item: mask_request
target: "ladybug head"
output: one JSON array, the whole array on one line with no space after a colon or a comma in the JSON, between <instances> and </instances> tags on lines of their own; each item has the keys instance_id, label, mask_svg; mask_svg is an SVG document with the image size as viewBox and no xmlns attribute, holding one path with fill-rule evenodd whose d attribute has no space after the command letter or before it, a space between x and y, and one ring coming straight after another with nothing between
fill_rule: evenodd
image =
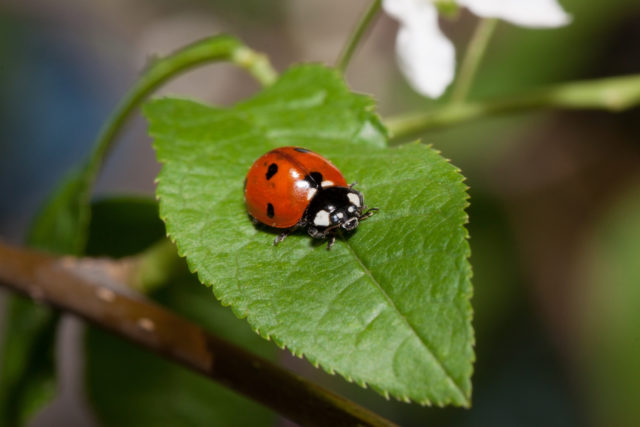
<instances>
[{"instance_id":1,"label":"ladybug head","mask_svg":"<svg viewBox=\"0 0 640 427\"><path fill-rule=\"evenodd\" d=\"M336 186L323 189L317 193L311 201L307 209L305 217L306 221L309 226L309 232L313 235L320 233L326 236L326 233L339 228L349 231L353 230L357 228L361 219L364 206L363 196L360 192L349 187L343 187Z\"/></svg>"}]
</instances>

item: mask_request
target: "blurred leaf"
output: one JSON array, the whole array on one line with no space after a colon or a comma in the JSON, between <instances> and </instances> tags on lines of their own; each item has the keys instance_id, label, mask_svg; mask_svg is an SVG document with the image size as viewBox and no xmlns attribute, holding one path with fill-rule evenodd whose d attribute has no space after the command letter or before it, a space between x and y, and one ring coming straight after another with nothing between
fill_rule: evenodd
<instances>
[{"instance_id":1,"label":"blurred leaf","mask_svg":"<svg viewBox=\"0 0 640 427\"><path fill-rule=\"evenodd\" d=\"M91 206L91 220L89 236L87 243L86 254L90 256L109 256L115 258L131 255L141 252L152 244L165 237L164 223L158 218L158 206L156 201L150 198L127 196L111 197L96 201Z\"/></svg>"},{"instance_id":2,"label":"blurred leaf","mask_svg":"<svg viewBox=\"0 0 640 427\"><path fill-rule=\"evenodd\" d=\"M490 351L503 351L502 343L497 341L503 339L496 331L502 328L514 312L521 313L524 299L521 273L518 269L517 246L504 208L495 198L477 189L471 189L472 204L467 211L472 220L469 226L469 231L472 236L470 261L473 266L474 298L474 323L478 344L476 350L480 353L483 346L485 359Z\"/></svg>"},{"instance_id":3,"label":"blurred leaf","mask_svg":"<svg viewBox=\"0 0 640 427\"><path fill-rule=\"evenodd\" d=\"M92 405L101 424L107 426L154 426L217 425L223 426L246 425L256 426L273 424L274 417L268 410L237 395L207 378L96 328L89 328L86 336L85 355L86 388ZM96 255L123 256L137 253L144 249L141 245L164 237L164 227L157 215L157 204L153 200L137 198L119 198L99 201L92 206L93 220L88 245ZM256 336L246 324L211 298L209 292L189 277L162 289L153 296L157 301L205 327L210 331L269 359L274 359L274 348ZM104 235L107 229L109 234L107 239Z\"/></svg>"},{"instance_id":4,"label":"blurred leaf","mask_svg":"<svg viewBox=\"0 0 640 427\"><path fill-rule=\"evenodd\" d=\"M159 160L165 165L157 180L161 212L169 234L202 282L212 286L217 297L240 317L245 317L257 332L331 372L335 371L361 385L368 384L383 394L424 403L468 405L470 394L470 379L473 358L470 299L471 290L465 224L466 191L459 171L430 148L417 144L391 149L385 148L386 134L374 113L371 99L350 93L336 72L319 66L302 66L291 69L274 85L252 99L226 111L187 101L159 99L146 107ZM353 235L339 240L330 252L300 232L276 247L271 244L275 235L256 229L247 218L242 192L243 178L254 160L269 150L282 145L301 145L326 155L352 180L357 180L370 205L380 207L380 213L363 223Z\"/></svg>"},{"instance_id":5,"label":"blurred leaf","mask_svg":"<svg viewBox=\"0 0 640 427\"><path fill-rule=\"evenodd\" d=\"M596 418L594 425L612 425L616 426L635 425L640 418L640 325L640 265L638 261L640 252L640 185L620 200L598 225L586 255L582 260L580 282L586 285L581 292L579 316L580 324L580 347L578 351L583 382L587 385L586 395L591 399L589 407Z\"/></svg>"},{"instance_id":6,"label":"blurred leaf","mask_svg":"<svg viewBox=\"0 0 640 427\"><path fill-rule=\"evenodd\" d=\"M54 347L58 316L53 310L36 304L22 297L14 296L7 300L2 360L0 367L0 425L7 426L25 425L32 416L54 396L55 387Z\"/></svg>"},{"instance_id":7,"label":"blurred leaf","mask_svg":"<svg viewBox=\"0 0 640 427\"><path fill-rule=\"evenodd\" d=\"M263 407L236 394L208 378L196 373L96 328L91 328L87 331L85 361L86 388L91 404L102 426L202 426L206 425L227 426L251 426L274 425L275 415ZM206 289L193 282L182 282L164 289L158 298L170 308L196 321L211 331L220 335L232 335L235 342L250 348L254 352L261 347L263 356L273 359L274 349L254 335L247 325L207 295Z\"/></svg>"},{"instance_id":8,"label":"blurred leaf","mask_svg":"<svg viewBox=\"0 0 640 427\"><path fill-rule=\"evenodd\" d=\"M86 239L86 228L90 217L89 196L90 186L92 181L85 170L75 170L68 175L54 192L36 218L29 231L28 241L30 246L42 250L63 254L79 255L83 250Z\"/></svg>"},{"instance_id":9,"label":"blurred leaf","mask_svg":"<svg viewBox=\"0 0 640 427\"><path fill-rule=\"evenodd\" d=\"M108 198L92 203L91 210L92 219L86 253L90 256L106 256L112 258L130 257L128 261L129 265L127 285L141 293L146 294L175 280L181 280L190 274L184 260L177 255L175 246L166 239L164 223L159 219L157 202L150 198L130 196Z\"/></svg>"},{"instance_id":10,"label":"blurred leaf","mask_svg":"<svg viewBox=\"0 0 640 427\"><path fill-rule=\"evenodd\" d=\"M0 425L23 425L55 396L55 351L56 333L59 317L57 311L37 304L21 297L11 296L8 302L9 309L6 317L2 359L2 370L0 374L0 395L5 406L0 413ZM81 231L89 218L87 175L75 171L68 176L53 194L32 225L28 241L30 246L50 252L68 254L80 254L87 235Z\"/></svg>"}]
</instances>

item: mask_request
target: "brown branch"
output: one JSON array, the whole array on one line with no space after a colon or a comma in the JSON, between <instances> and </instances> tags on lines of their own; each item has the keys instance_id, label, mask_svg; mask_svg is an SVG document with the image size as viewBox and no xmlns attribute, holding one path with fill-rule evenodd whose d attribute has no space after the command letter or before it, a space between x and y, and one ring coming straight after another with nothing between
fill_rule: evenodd
<instances>
[{"instance_id":1,"label":"brown branch","mask_svg":"<svg viewBox=\"0 0 640 427\"><path fill-rule=\"evenodd\" d=\"M89 278L82 260L66 257L57 257L0 244L0 284L42 302L79 316L134 343L213 379L301 424L310 425L356 425L389 426L391 422L356 404L276 366L271 363L208 333L197 325L126 289L108 285L108 281Z\"/></svg>"}]
</instances>

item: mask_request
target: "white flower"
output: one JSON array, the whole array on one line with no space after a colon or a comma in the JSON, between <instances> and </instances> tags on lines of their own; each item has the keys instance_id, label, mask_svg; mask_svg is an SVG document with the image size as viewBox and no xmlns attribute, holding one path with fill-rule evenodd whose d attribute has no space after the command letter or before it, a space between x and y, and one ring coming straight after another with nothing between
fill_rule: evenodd
<instances>
[{"instance_id":1,"label":"white flower","mask_svg":"<svg viewBox=\"0 0 640 427\"><path fill-rule=\"evenodd\" d=\"M384 0L383 7L388 14L398 20L400 25L396 41L396 50L399 66L409 83L418 93L434 98L439 97L453 80L455 72L455 52L453 44L442 33L438 24L438 15L434 0ZM566 25L571 19L556 1L558 0L455 0L459 5L467 8L480 17L491 18L499 18L521 26L536 28L548 28Z\"/></svg>"}]
</instances>

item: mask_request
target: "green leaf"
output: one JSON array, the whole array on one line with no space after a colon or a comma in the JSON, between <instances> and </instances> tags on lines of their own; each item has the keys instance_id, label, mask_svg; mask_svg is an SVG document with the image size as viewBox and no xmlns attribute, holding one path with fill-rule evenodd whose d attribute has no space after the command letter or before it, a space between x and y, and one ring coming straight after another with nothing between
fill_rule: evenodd
<instances>
[{"instance_id":1,"label":"green leaf","mask_svg":"<svg viewBox=\"0 0 640 427\"><path fill-rule=\"evenodd\" d=\"M335 372L362 385L368 384L382 394L423 403L469 405L473 356L467 234L465 228L466 188L457 169L427 146L415 144L392 149L386 148L386 136L368 97L350 93L336 72L320 66L309 65L291 68L274 85L252 99L226 111L188 101L167 99L151 102L145 109L158 158L163 164L157 187L161 213L169 234L203 283L211 286L217 298L247 320L258 333L330 372ZM253 226L247 217L243 197L243 179L253 161L268 150L282 145L300 145L325 155L342 170L348 180L357 181L369 205L379 207L381 212L364 222L354 234L338 241L330 252L300 231L274 248L273 234Z\"/></svg>"},{"instance_id":2,"label":"green leaf","mask_svg":"<svg viewBox=\"0 0 640 427\"><path fill-rule=\"evenodd\" d=\"M101 424L107 426L130 426L239 425L272 425L275 417L268 410L238 395L202 376L97 328L90 327L87 331L85 345L85 369L86 389L93 408ZM92 205L92 220L88 246L96 255L123 256L137 253L150 244L165 236L164 227L157 215L157 205L154 200L126 197L103 199ZM246 324L234 317L230 310L222 307L212 298L207 298L209 292L188 275L153 294L155 300L203 326L212 332L269 359L274 359L274 349L254 334Z\"/></svg>"}]
</instances>

